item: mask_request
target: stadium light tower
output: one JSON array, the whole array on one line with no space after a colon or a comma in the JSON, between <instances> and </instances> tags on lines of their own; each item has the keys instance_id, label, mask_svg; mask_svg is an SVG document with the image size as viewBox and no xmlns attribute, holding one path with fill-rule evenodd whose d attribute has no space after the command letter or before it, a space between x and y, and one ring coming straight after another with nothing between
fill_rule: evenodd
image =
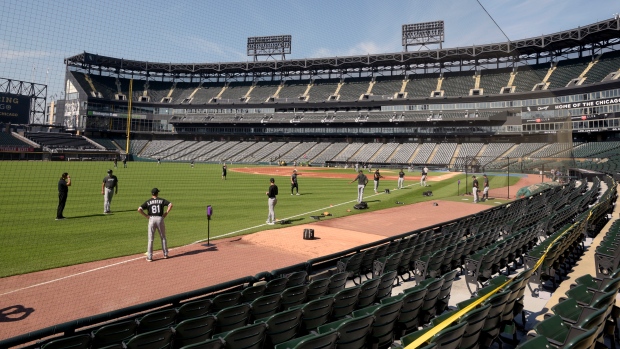
<instances>
[{"instance_id":1,"label":"stadium light tower","mask_svg":"<svg viewBox=\"0 0 620 349\"><path fill-rule=\"evenodd\" d=\"M402 46L404 47L404 51L407 52L409 46L416 46L425 47L429 44L439 44L440 50L444 41L444 20L429 22L402 25Z\"/></svg>"},{"instance_id":2,"label":"stadium light tower","mask_svg":"<svg viewBox=\"0 0 620 349\"><path fill-rule=\"evenodd\" d=\"M285 55L291 53L291 47L292 35L279 35L277 36L271 36L249 37L247 40L247 55L253 57L253 61L257 61L259 56L273 57L276 55L280 55L281 60L285 60Z\"/></svg>"}]
</instances>

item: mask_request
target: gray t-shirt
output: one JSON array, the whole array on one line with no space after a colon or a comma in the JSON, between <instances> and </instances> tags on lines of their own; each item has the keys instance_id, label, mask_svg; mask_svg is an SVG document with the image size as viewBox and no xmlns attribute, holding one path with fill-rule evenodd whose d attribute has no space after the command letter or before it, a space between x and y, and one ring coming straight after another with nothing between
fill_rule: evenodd
<instances>
[{"instance_id":1,"label":"gray t-shirt","mask_svg":"<svg viewBox=\"0 0 620 349\"><path fill-rule=\"evenodd\" d=\"M366 176L367 175L362 174L358 174L358 176L356 178L357 182L358 180L358 185L366 185L368 180Z\"/></svg>"}]
</instances>

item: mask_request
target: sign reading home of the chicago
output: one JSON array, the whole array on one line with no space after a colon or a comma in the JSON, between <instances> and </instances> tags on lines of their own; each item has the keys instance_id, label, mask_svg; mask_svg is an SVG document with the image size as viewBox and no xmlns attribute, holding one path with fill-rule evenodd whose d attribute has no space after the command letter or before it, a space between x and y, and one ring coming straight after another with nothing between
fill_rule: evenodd
<instances>
[{"instance_id":1,"label":"sign reading home of the chicago","mask_svg":"<svg viewBox=\"0 0 620 349\"><path fill-rule=\"evenodd\" d=\"M0 93L0 123L24 124L28 124L30 111L30 97L26 96L2 93Z\"/></svg>"}]
</instances>

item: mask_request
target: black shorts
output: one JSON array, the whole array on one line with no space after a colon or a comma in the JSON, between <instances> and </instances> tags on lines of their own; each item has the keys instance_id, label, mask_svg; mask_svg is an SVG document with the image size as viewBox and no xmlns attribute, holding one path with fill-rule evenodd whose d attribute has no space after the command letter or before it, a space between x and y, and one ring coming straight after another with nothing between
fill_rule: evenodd
<instances>
[{"instance_id":1,"label":"black shorts","mask_svg":"<svg viewBox=\"0 0 620 349\"><path fill-rule=\"evenodd\" d=\"M298 183L292 183L291 186L291 188L298 188Z\"/></svg>"}]
</instances>

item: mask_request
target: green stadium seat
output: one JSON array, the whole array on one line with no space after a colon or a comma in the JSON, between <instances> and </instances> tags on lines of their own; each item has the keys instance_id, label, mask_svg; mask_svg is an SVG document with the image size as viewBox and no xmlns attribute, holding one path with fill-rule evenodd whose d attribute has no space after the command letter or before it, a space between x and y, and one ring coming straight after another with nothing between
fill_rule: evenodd
<instances>
[{"instance_id":1,"label":"green stadium seat","mask_svg":"<svg viewBox=\"0 0 620 349\"><path fill-rule=\"evenodd\" d=\"M331 317L334 321L342 318L350 314L355 308L357 304L359 295L361 292L360 286L356 286L349 288L345 289L337 293L333 296L334 302Z\"/></svg>"},{"instance_id":2,"label":"green stadium seat","mask_svg":"<svg viewBox=\"0 0 620 349\"><path fill-rule=\"evenodd\" d=\"M330 282L329 283L327 294L335 294L345 288L349 273L347 272L340 272L333 275L329 278Z\"/></svg>"},{"instance_id":3,"label":"green stadium seat","mask_svg":"<svg viewBox=\"0 0 620 349\"><path fill-rule=\"evenodd\" d=\"M241 303L241 291L236 291L234 292L225 293L215 296L212 300L212 311L219 311L226 308L237 305Z\"/></svg>"},{"instance_id":4,"label":"green stadium seat","mask_svg":"<svg viewBox=\"0 0 620 349\"><path fill-rule=\"evenodd\" d=\"M374 315L365 315L367 316L348 318L322 325L316 329L319 334L323 334L336 331L340 334L337 343L337 349L361 349L366 347L368 337L372 330L372 326L375 320Z\"/></svg>"},{"instance_id":5,"label":"green stadium seat","mask_svg":"<svg viewBox=\"0 0 620 349\"><path fill-rule=\"evenodd\" d=\"M187 319L199 317L206 315L211 311L212 301L209 299L198 300L192 301L185 303L178 308L177 309L177 323Z\"/></svg>"},{"instance_id":6,"label":"green stadium seat","mask_svg":"<svg viewBox=\"0 0 620 349\"><path fill-rule=\"evenodd\" d=\"M352 255L348 257L340 259L337 263L337 270L339 273L344 272L348 272L348 278L352 278L355 284L355 278L358 277L359 279L359 283L361 283L361 264L363 260L364 256L364 252L360 252Z\"/></svg>"},{"instance_id":7,"label":"green stadium seat","mask_svg":"<svg viewBox=\"0 0 620 349\"><path fill-rule=\"evenodd\" d=\"M301 286L296 286L285 289L280 295L281 295L280 305L282 309L288 309L289 307L293 307L302 304L306 299L306 294L308 289L308 285L299 285Z\"/></svg>"},{"instance_id":8,"label":"green stadium seat","mask_svg":"<svg viewBox=\"0 0 620 349\"><path fill-rule=\"evenodd\" d=\"M301 337L276 345L274 349L335 349L339 334L337 331L332 331L327 333L317 334L311 334Z\"/></svg>"},{"instance_id":9,"label":"green stadium seat","mask_svg":"<svg viewBox=\"0 0 620 349\"><path fill-rule=\"evenodd\" d=\"M259 297L253 301L250 305L250 313L253 320L262 319L274 315L280 307L281 299L281 294L272 294L270 295L266 295Z\"/></svg>"},{"instance_id":10,"label":"green stadium seat","mask_svg":"<svg viewBox=\"0 0 620 349\"><path fill-rule=\"evenodd\" d=\"M381 280L379 279L371 279L361 283L360 286L361 291L359 295L358 300L357 308L363 308L368 306L374 303L378 290Z\"/></svg>"},{"instance_id":11,"label":"green stadium seat","mask_svg":"<svg viewBox=\"0 0 620 349\"><path fill-rule=\"evenodd\" d=\"M307 300L309 301L317 299L327 294L330 282L330 279L321 279L312 281L308 285L308 289L306 295Z\"/></svg>"},{"instance_id":12,"label":"green stadium seat","mask_svg":"<svg viewBox=\"0 0 620 349\"><path fill-rule=\"evenodd\" d=\"M403 304L400 315L397 321L397 330L400 331L399 336L400 336L404 333L410 332L423 324L419 320L419 314L422 307L427 290L425 287L415 287L404 290L404 293L391 297L382 299L380 303L389 302L395 299L399 299L403 301Z\"/></svg>"},{"instance_id":13,"label":"green stadium seat","mask_svg":"<svg viewBox=\"0 0 620 349\"><path fill-rule=\"evenodd\" d=\"M306 332L316 329L317 327L326 323L330 319L334 303L334 296L327 296L308 302L300 307L303 313L302 322L302 330Z\"/></svg>"},{"instance_id":14,"label":"green stadium seat","mask_svg":"<svg viewBox=\"0 0 620 349\"><path fill-rule=\"evenodd\" d=\"M141 317L136 320L138 324L138 333L152 332L153 331L166 328L170 328L176 322L177 314L177 310L173 308L171 309L166 309L149 313Z\"/></svg>"},{"instance_id":15,"label":"green stadium seat","mask_svg":"<svg viewBox=\"0 0 620 349\"><path fill-rule=\"evenodd\" d=\"M91 341L91 337L87 334L78 335L69 337L65 337L51 340L42 345L40 349L86 349L90 348Z\"/></svg>"},{"instance_id":16,"label":"green stadium seat","mask_svg":"<svg viewBox=\"0 0 620 349\"><path fill-rule=\"evenodd\" d=\"M224 342L219 338L215 338L217 339L212 339L197 343L189 345L179 348L180 349L223 349L224 347Z\"/></svg>"},{"instance_id":17,"label":"green stadium seat","mask_svg":"<svg viewBox=\"0 0 620 349\"><path fill-rule=\"evenodd\" d=\"M250 316L251 306L247 304L243 304L234 306L221 310L215 315L217 320L216 325L216 331L213 333L220 333L230 331L234 329L242 327L246 325Z\"/></svg>"},{"instance_id":18,"label":"green stadium seat","mask_svg":"<svg viewBox=\"0 0 620 349\"><path fill-rule=\"evenodd\" d=\"M96 349L116 344L120 344L125 340L127 340L136 334L138 325L136 321L131 320L102 326L95 330L91 333L92 341L92 348Z\"/></svg>"},{"instance_id":19,"label":"green stadium seat","mask_svg":"<svg viewBox=\"0 0 620 349\"><path fill-rule=\"evenodd\" d=\"M431 338L427 343L434 343L437 345L437 349L458 349L466 329L467 323L463 322L461 323L457 323L442 330ZM403 347L405 347L412 343L431 329L432 328L426 328L412 333L401 338L401 343Z\"/></svg>"},{"instance_id":20,"label":"green stadium seat","mask_svg":"<svg viewBox=\"0 0 620 349\"><path fill-rule=\"evenodd\" d=\"M173 333L171 328L166 328L139 334L133 337L127 341L122 343L125 349L165 349L170 348L172 343Z\"/></svg>"},{"instance_id":21,"label":"green stadium seat","mask_svg":"<svg viewBox=\"0 0 620 349\"><path fill-rule=\"evenodd\" d=\"M376 300L380 301L382 299L391 295L392 290L395 281L397 277L397 272L398 271L395 270L382 274L380 278L381 282L378 287L378 291L376 296Z\"/></svg>"},{"instance_id":22,"label":"green stadium seat","mask_svg":"<svg viewBox=\"0 0 620 349\"><path fill-rule=\"evenodd\" d=\"M520 344L515 348L517 349L550 349L554 348L548 341L546 337L542 336L537 336L527 340L527 341Z\"/></svg>"},{"instance_id":23,"label":"green stadium seat","mask_svg":"<svg viewBox=\"0 0 620 349\"><path fill-rule=\"evenodd\" d=\"M280 312L266 319L262 319L257 321L264 322L267 326L267 337L268 347L272 347L279 344L290 340L296 337L300 329L303 313L300 308Z\"/></svg>"},{"instance_id":24,"label":"green stadium seat","mask_svg":"<svg viewBox=\"0 0 620 349\"><path fill-rule=\"evenodd\" d=\"M352 313L352 317L357 318L369 315L373 315L375 319L370 336L372 341L377 347L381 349L390 347L394 338L394 331L396 323L400 315L403 304L402 300L395 299L390 302L387 302L357 310Z\"/></svg>"},{"instance_id":25,"label":"green stadium seat","mask_svg":"<svg viewBox=\"0 0 620 349\"><path fill-rule=\"evenodd\" d=\"M298 272L294 272L289 275L288 274L286 287L288 288L292 287L306 284L308 279L308 273L305 271L300 271Z\"/></svg>"},{"instance_id":26,"label":"green stadium seat","mask_svg":"<svg viewBox=\"0 0 620 349\"><path fill-rule=\"evenodd\" d=\"M259 284L261 285L256 285L250 286L241 291L241 301L245 303L250 303L259 297L263 296L266 288L266 284Z\"/></svg>"},{"instance_id":27,"label":"green stadium seat","mask_svg":"<svg viewBox=\"0 0 620 349\"><path fill-rule=\"evenodd\" d=\"M268 327L263 323L257 323L245 326L227 332L214 335L214 337L222 338L226 349L262 349L265 339L265 334Z\"/></svg>"},{"instance_id":28,"label":"green stadium seat","mask_svg":"<svg viewBox=\"0 0 620 349\"><path fill-rule=\"evenodd\" d=\"M178 348L192 344L202 342L211 338L211 337L216 325L216 318L212 315L207 315L205 316L189 319L182 321L174 327L174 344L175 348Z\"/></svg>"},{"instance_id":29,"label":"green stadium seat","mask_svg":"<svg viewBox=\"0 0 620 349\"><path fill-rule=\"evenodd\" d=\"M267 295L276 293L280 293L286 289L288 280L288 278L282 277L280 278L274 279L268 282L267 281L266 288L263 294Z\"/></svg>"}]
</instances>

